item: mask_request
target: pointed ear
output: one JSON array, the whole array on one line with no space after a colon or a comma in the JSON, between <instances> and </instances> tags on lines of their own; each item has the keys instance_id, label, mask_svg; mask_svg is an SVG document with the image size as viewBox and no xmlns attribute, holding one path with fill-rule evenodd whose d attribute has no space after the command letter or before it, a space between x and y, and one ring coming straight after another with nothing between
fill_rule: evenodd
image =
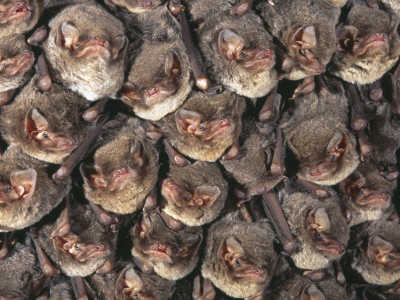
<instances>
[{"instance_id":1,"label":"pointed ear","mask_svg":"<svg viewBox=\"0 0 400 300\"><path fill-rule=\"evenodd\" d=\"M201 115L196 112L187 110L180 108L175 112L175 116L176 126L178 130L181 134L190 134L194 133L200 124L201 122Z\"/></svg>"},{"instance_id":2,"label":"pointed ear","mask_svg":"<svg viewBox=\"0 0 400 300\"><path fill-rule=\"evenodd\" d=\"M372 236L369 238L368 245L368 256L374 260L380 262L385 255L389 253L393 250L393 245L390 243L384 240L378 236Z\"/></svg>"},{"instance_id":3,"label":"pointed ear","mask_svg":"<svg viewBox=\"0 0 400 300\"><path fill-rule=\"evenodd\" d=\"M232 15L241 16L245 14L249 11L250 11L251 7L252 1L247 0L243 0L236 6L230 10L230 14Z\"/></svg>"},{"instance_id":4,"label":"pointed ear","mask_svg":"<svg viewBox=\"0 0 400 300\"><path fill-rule=\"evenodd\" d=\"M311 26L304 27L300 27L296 29L292 37L292 47L298 49L310 49L315 47L317 43L315 29L314 25L309 25Z\"/></svg>"},{"instance_id":5,"label":"pointed ear","mask_svg":"<svg viewBox=\"0 0 400 300\"><path fill-rule=\"evenodd\" d=\"M143 289L144 285L142 280L132 267L127 268L129 269L123 271L123 273L118 280L118 284L117 284L119 292L118 294L124 294L124 289L128 292L138 293Z\"/></svg>"},{"instance_id":6,"label":"pointed ear","mask_svg":"<svg viewBox=\"0 0 400 300\"><path fill-rule=\"evenodd\" d=\"M152 228L152 224L148 214L147 213L143 213L139 220L135 225L134 231L136 236L141 237L139 238L144 239L148 238L149 234L150 233Z\"/></svg>"},{"instance_id":7,"label":"pointed ear","mask_svg":"<svg viewBox=\"0 0 400 300\"><path fill-rule=\"evenodd\" d=\"M230 60L234 58L234 54L241 51L244 47L244 39L236 33L229 29L225 29L220 32L218 38L218 48L220 53Z\"/></svg>"},{"instance_id":8,"label":"pointed ear","mask_svg":"<svg viewBox=\"0 0 400 300\"><path fill-rule=\"evenodd\" d=\"M10 176L10 182L13 187L17 190L19 195L22 195L22 199L27 200L29 200L32 196L35 190L37 178L37 173L34 169L30 168L25 170L20 171L12 172Z\"/></svg>"},{"instance_id":9,"label":"pointed ear","mask_svg":"<svg viewBox=\"0 0 400 300\"><path fill-rule=\"evenodd\" d=\"M239 242L235 237L231 236L229 236L221 242L220 249L220 253L222 260L226 263L231 260L242 256L244 252L243 248Z\"/></svg>"},{"instance_id":10,"label":"pointed ear","mask_svg":"<svg viewBox=\"0 0 400 300\"><path fill-rule=\"evenodd\" d=\"M56 39L57 43L67 48L71 48L73 44L77 43L79 39L80 33L79 29L67 22L62 22L57 32Z\"/></svg>"},{"instance_id":11,"label":"pointed ear","mask_svg":"<svg viewBox=\"0 0 400 300\"><path fill-rule=\"evenodd\" d=\"M195 206L208 207L212 206L213 204L218 198L221 192L219 188L216 186L202 185L197 187L194 193L193 202Z\"/></svg>"},{"instance_id":12,"label":"pointed ear","mask_svg":"<svg viewBox=\"0 0 400 300\"><path fill-rule=\"evenodd\" d=\"M178 257L182 258L186 258L193 255L196 252L200 245L203 238L202 234L198 232L198 233L191 236L187 239L184 242L179 248L176 254Z\"/></svg>"},{"instance_id":13,"label":"pointed ear","mask_svg":"<svg viewBox=\"0 0 400 300\"><path fill-rule=\"evenodd\" d=\"M26 113L25 118L24 124L25 128L25 133L29 136L31 136L33 132L47 131L48 127L48 123L45 117L39 113L37 109L36 108L32 108Z\"/></svg>"},{"instance_id":14,"label":"pointed ear","mask_svg":"<svg viewBox=\"0 0 400 300\"><path fill-rule=\"evenodd\" d=\"M142 99L142 98L139 92L130 82L126 82L122 87L119 92L126 100L137 101L141 101Z\"/></svg>"},{"instance_id":15,"label":"pointed ear","mask_svg":"<svg viewBox=\"0 0 400 300\"><path fill-rule=\"evenodd\" d=\"M114 60L117 59L124 57L127 49L128 43L128 38L124 35L118 35L115 37L114 38L111 50L112 54Z\"/></svg>"},{"instance_id":16,"label":"pointed ear","mask_svg":"<svg viewBox=\"0 0 400 300\"><path fill-rule=\"evenodd\" d=\"M101 168L97 165L87 165L83 163L80 166L80 173L84 180L84 184L88 187L94 190L101 188L105 188L107 185L107 181L104 174L103 173Z\"/></svg>"},{"instance_id":17,"label":"pointed ear","mask_svg":"<svg viewBox=\"0 0 400 300\"><path fill-rule=\"evenodd\" d=\"M358 189L366 185L366 180L364 176L360 173L358 171L354 173L347 178L343 180L340 184L341 189L347 193L349 194L351 193L353 189L357 188Z\"/></svg>"},{"instance_id":18,"label":"pointed ear","mask_svg":"<svg viewBox=\"0 0 400 300\"><path fill-rule=\"evenodd\" d=\"M134 138L130 145L130 153L133 164L135 168L143 169L147 164L147 158L144 147L142 143L139 139L135 138Z\"/></svg>"},{"instance_id":19,"label":"pointed ear","mask_svg":"<svg viewBox=\"0 0 400 300\"><path fill-rule=\"evenodd\" d=\"M316 285L314 284L312 284L310 285L302 291L302 294L300 298L302 300L325 300L326 298L322 291L318 289Z\"/></svg>"},{"instance_id":20,"label":"pointed ear","mask_svg":"<svg viewBox=\"0 0 400 300\"><path fill-rule=\"evenodd\" d=\"M178 55L175 51L169 50L166 55L165 58L164 67L165 73L168 77L172 78L176 78L180 75L182 71L181 62Z\"/></svg>"},{"instance_id":21,"label":"pointed ear","mask_svg":"<svg viewBox=\"0 0 400 300\"><path fill-rule=\"evenodd\" d=\"M342 24L337 27L336 31L337 45L337 49L341 51L350 50L352 49L354 42L358 35L358 30L356 27L348 25L342 25Z\"/></svg>"},{"instance_id":22,"label":"pointed ear","mask_svg":"<svg viewBox=\"0 0 400 300\"><path fill-rule=\"evenodd\" d=\"M340 155L341 154L346 150L347 144L347 139L345 135L341 133L337 132L331 139L329 142L327 147L327 151L328 153Z\"/></svg>"},{"instance_id":23,"label":"pointed ear","mask_svg":"<svg viewBox=\"0 0 400 300\"><path fill-rule=\"evenodd\" d=\"M308 214L306 224L307 222L307 229L317 230L318 232L322 232L330 228L330 220L325 208L323 207L319 207L311 210Z\"/></svg>"}]
</instances>

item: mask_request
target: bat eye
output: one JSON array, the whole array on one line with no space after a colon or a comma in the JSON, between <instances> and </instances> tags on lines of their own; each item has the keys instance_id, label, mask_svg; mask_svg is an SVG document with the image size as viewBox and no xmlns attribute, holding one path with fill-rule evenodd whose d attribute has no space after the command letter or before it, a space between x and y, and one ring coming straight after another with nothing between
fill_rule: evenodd
<instances>
[{"instance_id":1,"label":"bat eye","mask_svg":"<svg viewBox=\"0 0 400 300\"><path fill-rule=\"evenodd\" d=\"M331 155L330 158L331 161L335 161L336 160L336 156L335 155Z\"/></svg>"},{"instance_id":2,"label":"bat eye","mask_svg":"<svg viewBox=\"0 0 400 300\"><path fill-rule=\"evenodd\" d=\"M206 128L202 125L201 125L197 128L201 131L204 131L205 129Z\"/></svg>"},{"instance_id":3,"label":"bat eye","mask_svg":"<svg viewBox=\"0 0 400 300\"><path fill-rule=\"evenodd\" d=\"M135 299L139 299L140 298L139 294L135 294L134 297Z\"/></svg>"},{"instance_id":4,"label":"bat eye","mask_svg":"<svg viewBox=\"0 0 400 300\"><path fill-rule=\"evenodd\" d=\"M359 195L363 194L363 193L362 189L359 189L358 194L361 194Z\"/></svg>"},{"instance_id":5,"label":"bat eye","mask_svg":"<svg viewBox=\"0 0 400 300\"><path fill-rule=\"evenodd\" d=\"M243 59L246 57L246 53L243 51L242 50L239 54L239 57Z\"/></svg>"},{"instance_id":6,"label":"bat eye","mask_svg":"<svg viewBox=\"0 0 400 300\"><path fill-rule=\"evenodd\" d=\"M46 139L50 138L50 135L46 133L43 133L42 136L45 140Z\"/></svg>"},{"instance_id":7,"label":"bat eye","mask_svg":"<svg viewBox=\"0 0 400 300\"><path fill-rule=\"evenodd\" d=\"M4 190L5 193L10 193L12 189L10 186L5 186L3 190Z\"/></svg>"},{"instance_id":8,"label":"bat eye","mask_svg":"<svg viewBox=\"0 0 400 300\"><path fill-rule=\"evenodd\" d=\"M8 63L7 65L7 62L2 62L1 65L3 67L7 67Z\"/></svg>"},{"instance_id":9,"label":"bat eye","mask_svg":"<svg viewBox=\"0 0 400 300\"><path fill-rule=\"evenodd\" d=\"M307 56L308 52L308 50L306 49L301 49L300 51L301 55L306 56Z\"/></svg>"},{"instance_id":10,"label":"bat eye","mask_svg":"<svg viewBox=\"0 0 400 300\"><path fill-rule=\"evenodd\" d=\"M240 260L236 259L238 260L235 260L235 264L238 266L240 266Z\"/></svg>"},{"instance_id":11,"label":"bat eye","mask_svg":"<svg viewBox=\"0 0 400 300\"><path fill-rule=\"evenodd\" d=\"M318 240L322 240L322 235L321 234L317 232L315 235L315 238Z\"/></svg>"},{"instance_id":12,"label":"bat eye","mask_svg":"<svg viewBox=\"0 0 400 300\"><path fill-rule=\"evenodd\" d=\"M393 255L389 254L388 253L387 258L389 260L391 260L395 257Z\"/></svg>"},{"instance_id":13,"label":"bat eye","mask_svg":"<svg viewBox=\"0 0 400 300\"><path fill-rule=\"evenodd\" d=\"M74 248L77 250L80 250L81 249L79 245L80 244L75 244Z\"/></svg>"}]
</instances>

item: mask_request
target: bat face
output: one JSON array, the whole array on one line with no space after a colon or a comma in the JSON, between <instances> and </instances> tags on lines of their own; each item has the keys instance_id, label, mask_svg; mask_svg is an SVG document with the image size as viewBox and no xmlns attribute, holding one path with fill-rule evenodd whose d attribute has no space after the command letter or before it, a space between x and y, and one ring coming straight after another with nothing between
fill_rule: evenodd
<instances>
[{"instance_id":1,"label":"bat face","mask_svg":"<svg viewBox=\"0 0 400 300\"><path fill-rule=\"evenodd\" d=\"M0 39L0 93L8 90L17 88L27 82L32 74L31 70L35 59L34 54L30 50L23 37L19 36L14 36L10 37L7 37L7 42Z\"/></svg>"},{"instance_id":2,"label":"bat face","mask_svg":"<svg viewBox=\"0 0 400 300\"><path fill-rule=\"evenodd\" d=\"M369 240L367 249L367 253L368 257L388 271L400 271L400 252L389 242L385 240L378 236L372 236Z\"/></svg>"},{"instance_id":3,"label":"bat face","mask_svg":"<svg viewBox=\"0 0 400 300\"><path fill-rule=\"evenodd\" d=\"M306 220L306 227L308 232L312 238L312 240L317 250L321 252L325 256L329 258L335 258L339 256L344 253L344 245L332 236L331 229L330 221L329 217L325 208L319 207L320 208L315 208L308 212Z\"/></svg>"},{"instance_id":4,"label":"bat face","mask_svg":"<svg viewBox=\"0 0 400 300\"><path fill-rule=\"evenodd\" d=\"M227 194L227 185L217 165L204 162L198 162L184 167L178 167L171 164L168 178L162 182L161 193L164 199L163 211L175 219L180 221L189 226L199 226L212 221L217 217L224 204Z\"/></svg>"},{"instance_id":5,"label":"bat face","mask_svg":"<svg viewBox=\"0 0 400 300\"><path fill-rule=\"evenodd\" d=\"M160 126L177 150L183 154L197 160L208 161L216 161L234 141L238 138L241 127L241 121L240 117L244 107L244 103L236 96L228 92L223 93L212 97L199 93L193 93L183 106L173 114L171 114L160 120Z\"/></svg>"},{"instance_id":6,"label":"bat face","mask_svg":"<svg viewBox=\"0 0 400 300\"><path fill-rule=\"evenodd\" d=\"M150 11L161 5L166 1L164 0L111 0L111 2L118 6L122 7L128 10L132 13L141 13Z\"/></svg>"},{"instance_id":7,"label":"bat face","mask_svg":"<svg viewBox=\"0 0 400 300\"><path fill-rule=\"evenodd\" d=\"M25 169L27 170L17 171L10 174L10 180L5 182L0 182L0 204L10 204L16 201L28 201L32 196L36 186L37 172L33 169Z\"/></svg>"},{"instance_id":8,"label":"bat face","mask_svg":"<svg viewBox=\"0 0 400 300\"><path fill-rule=\"evenodd\" d=\"M115 128L109 130L106 124L104 132L108 131L112 137L99 147L94 154L94 165L90 165L82 164L80 168L81 174L84 180L84 185L85 195L88 200L96 204L109 211L121 214L128 214L142 208L146 197L150 191L156 184L158 171L158 154L155 148L145 137L144 131L137 119L131 119L123 126L118 128L119 134L115 136Z\"/></svg>"},{"instance_id":9,"label":"bat face","mask_svg":"<svg viewBox=\"0 0 400 300\"><path fill-rule=\"evenodd\" d=\"M124 73L124 63L125 53L128 42L127 38L124 34L122 23L99 7L92 5L77 5L66 9L56 16L50 23L51 30L44 46L46 56L51 66L59 75L66 86L79 93L91 101L97 100L110 94L116 93L122 85ZM108 19L107 25L101 26L90 26L89 24L97 23L102 24L99 19ZM61 67L58 62L59 60L69 62L66 65ZM84 64L85 68L81 68ZM103 82L107 82L106 86Z\"/></svg>"},{"instance_id":10,"label":"bat face","mask_svg":"<svg viewBox=\"0 0 400 300\"><path fill-rule=\"evenodd\" d=\"M8 0L0 2L0 36L5 36L13 34L19 34L31 30L35 26L38 21L43 9L43 4L38 0L24 0L20 1L14 0Z\"/></svg>"},{"instance_id":11,"label":"bat face","mask_svg":"<svg viewBox=\"0 0 400 300\"><path fill-rule=\"evenodd\" d=\"M134 245L132 249L132 255L144 261L152 266L157 274L166 279L175 280L183 277L192 271L196 264L198 259L198 251L203 237L200 228L196 227L187 227L178 232L173 231L167 227L158 214L151 215L144 213L135 225L131 231ZM176 274L180 268L181 273Z\"/></svg>"},{"instance_id":12,"label":"bat face","mask_svg":"<svg viewBox=\"0 0 400 300\"><path fill-rule=\"evenodd\" d=\"M400 50L400 44L397 30L398 26L398 20L393 16L381 10L371 8L357 0L350 11L346 22L338 26L337 31L337 49L332 61L332 73L342 78L346 81L355 83L364 84L371 83L377 80L395 64Z\"/></svg>"},{"instance_id":13,"label":"bat face","mask_svg":"<svg viewBox=\"0 0 400 300\"><path fill-rule=\"evenodd\" d=\"M265 30L260 19L250 11L241 16L230 15L229 9L226 11L215 14L212 18L208 18L203 24L199 30L200 47L203 53L211 75L215 78L216 82L224 85L227 89L244 96L253 98L256 97L261 97L269 93L277 82L277 73L274 67L276 58L272 38Z\"/></svg>"},{"instance_id":14,"label":"bat face","mask_svg":"<svg viewBox=\"0 0 400 300\"><path fill-rule=\"evenodd\" d=\"M144 41L140 48L140 52L135 56L135 60L132 66L128 80L124 85L121 91L123 101L133 108L133 111L140 117L150 120L158 120L167 114L176 110L185 100L191 89L192 82L190 78L189 60L179 35L177 34L172 42L168 39L168 43L157 41Z\"/></svg>"}]
</instances>

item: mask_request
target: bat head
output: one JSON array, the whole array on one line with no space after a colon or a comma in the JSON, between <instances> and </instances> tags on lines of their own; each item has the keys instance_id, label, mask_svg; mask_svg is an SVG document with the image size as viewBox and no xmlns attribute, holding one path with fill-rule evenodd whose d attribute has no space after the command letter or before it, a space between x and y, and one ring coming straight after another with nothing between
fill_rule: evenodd
<instances>
[{"instance_id":1,"label":"bat head","mask_svg":"<svg viewBox=\"0 0 400 300\"><path fill-rule=\"evenodd\" d=\"M25 169L27 170L15 171L10 174L9 180L0 182L0 204L10 204L23 202L27 205L32 197L36 187L37 172L33 169Z\"/></svg>"},{"instance_id":2,"label":"bat head","mask_svg":"<svg viewBox=\"0 0 400 300\"><path fill-rule=\"evenodd\" d=\"M161 5L166 1L164 0L111 0L112 3L118 6L122 7L126 9L132 13L142 13L151 11Z\"/></svg>"}]
</instances>

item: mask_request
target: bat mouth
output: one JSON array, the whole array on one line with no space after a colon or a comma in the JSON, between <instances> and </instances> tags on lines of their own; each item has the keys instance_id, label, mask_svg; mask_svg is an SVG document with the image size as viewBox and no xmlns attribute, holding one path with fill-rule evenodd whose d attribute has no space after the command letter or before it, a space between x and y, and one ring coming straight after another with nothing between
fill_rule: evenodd
<instances>
[{"instance_id":1,"label":"bat mouth","mask_svg":"<svg viewBox=\"0 0 400 300\"><path fill-rule=\"evenodd\" d=\"M386 193L375 192L365 197L359 197L353 201L358 205L363 206L375 207L379 208L380 207L387 207L390 203L391 197L390 195Z\"/></svg>"},{"instance_id":2,"label":"bat mouth","mask_svg":"<svg viewBox=\"0 0 400 300\"><path fill-rule=\"evenodd\" d=\"M140 1L141 3L142 8L152 8L154 5L152 1L153 0L142 0Z\"/></svg>"},{"instance_id":3,"label":"bat mouth","mask_svg":"<svg viewBox=\"0 0 400 300\"><path fill-rule=\"evenodd\" d=\"M261 281L263 280L266 273L264 270L260 269L255 269L257 270L250 270L246 272L239 274L238 274L240 278L244 278L251 281Z\"/></svg>"},{"instance_id":4,"label":"bat mouth","mask_svg":"<svg viewBox=\"0 0 400 300\"><path fill-rule=\"evenodd\" d=\"M316 243L316 247L325 257L330 258L336 258L340 256L345 252L345 248L342 244L335 240L330 240L330 242L326 243Z\"/></svg>"},{"instance_id":5,"label":"bat mouth","mask_svg":"<svg viewBox=\"0 0 400 300\"><path fill-rule=\"evenodd\" d=\"M66 137L60 136L54 145L46 145L45 148L50 151L57 152L72 151L76 146L76 141L75 139Z\"/></svg>"},{"instance_id":6,"label":"bat mouth","mask_svg":"<svg viewBox=\"0 0 400 300\"><path fill-rule=\"evenodd\" d=\"M6 10L2 12L4 17L0 19L0 24L12 23L17 24L29 18L31 14L31 9L28 4L24 1L18 1L12 5L6 6Z\"/></svg>"},{"instance_id":7,"label":"bat mouth","mask_svg":"<svg viewBox=\"0 0 400 300\"><path fill-rule=\"evenodd\" d=\"M273 50L267 49L265 49L258 52L254 55L253 59L247 61L242 65L246 68L255 69L263 69L267 68L268 69L272 68L275 64L275 54Z\"/></svg>"},{"instance_id":8,"label":"bat mouth","mask_svg":"<svg viewBox=\"0 0 400 300\"><path fill-rule=\"evenodd\" d=\"M10 59L15 63L15 67L13 68L7 68L4 74L7 76L14 76L20 73L24 73L29 70L32 66L34 62L34 57L33 53L29 51L30 52L26 52L17 55ZM10 70L10 71L7 70L11 69Z\"/></svg>"},{"instance_id":9,"label":"bat mouth","mask_svg":"<svg viewBox=\"0 0 400 300\"><path fill-rule=\"evenodd\" d=\"M162 102L162 100L175 92L177 88L174 84L170 83L161 83L153 86L149 88L144 89L142 93L142 99L145 101L146 105L153 105Z\"/></svg>"},{"instance_id":10,"label":"bat mouth","mask_svg":"<svg viewBox=\"0 0 400 300\"><path fill-rule=\"evenodd\" d=\"M311 75L321 74L325 72L325 66L318 61L317 59L313 59L311 63L307 64L302 64L301 67L302 69Z\"/></svg>"},{"instance_id":11,"label":"bat mouth","mask_svg":"<svg viewBox=\"0 0 400 300\"><path fill-rule=\"evenodd\" d=\"M163 244L157 243L158 244L153 244L146 250L143 252L164 261L167 261L168 263L172 263L172 257L171 259L172 251L170 247Z\"/></svg>"},{"instance_id":12,"label":"bat mouth","mask_svg":"<svg viewBox=\"0 0 400 300\"><path fill-rule=\"evenodd\" d=\"M369 55L382 53L388 53L389 51L389 44L387 35L382 33L374 33L365 38L356 48L355 46L354 53L358 56Z\"/></svg>"},{"instance_id":13,"label":"bat mouth","mask_svg":"<svg viewBox=\"0 0 400 300\"><path fill-rule=\"evenodd\" d=\"M211 121L210 122L210 132L212 132L213 133L202 137L203 140L206 141L213 139L215 136L219 136L227 134L233 131L234 127L233 122L229 119L219 119Z\"/></svg>"},{"instance_id":14,"label":"bat mouth","mask_svg":"<svg viewBox=\"0 0 400 300\"><path fill-rule=\"evenodd\" d=\"M306 172L302 171L306 174L306 177L309 177L313 179L314 180L323 180L327 178L330 174L331 173L326 170L321 170L320 168L316 167L308 167L309 166L305 167L305 169Z\"/></svg>"},{"instance_id":15,"label":"bat mouth","mask_svg":"<svg viewBox=\"0 0 400 300\"><path fill-rule=\"evenodd\" d=\"M110 58L109 44L108 41L103 39L99 37L94 37L86 43L82 50L79 51L76 56L77 58L88 57L96 57L101 58L106 61L108 62Z\"/></svg>"}]
</instances>

